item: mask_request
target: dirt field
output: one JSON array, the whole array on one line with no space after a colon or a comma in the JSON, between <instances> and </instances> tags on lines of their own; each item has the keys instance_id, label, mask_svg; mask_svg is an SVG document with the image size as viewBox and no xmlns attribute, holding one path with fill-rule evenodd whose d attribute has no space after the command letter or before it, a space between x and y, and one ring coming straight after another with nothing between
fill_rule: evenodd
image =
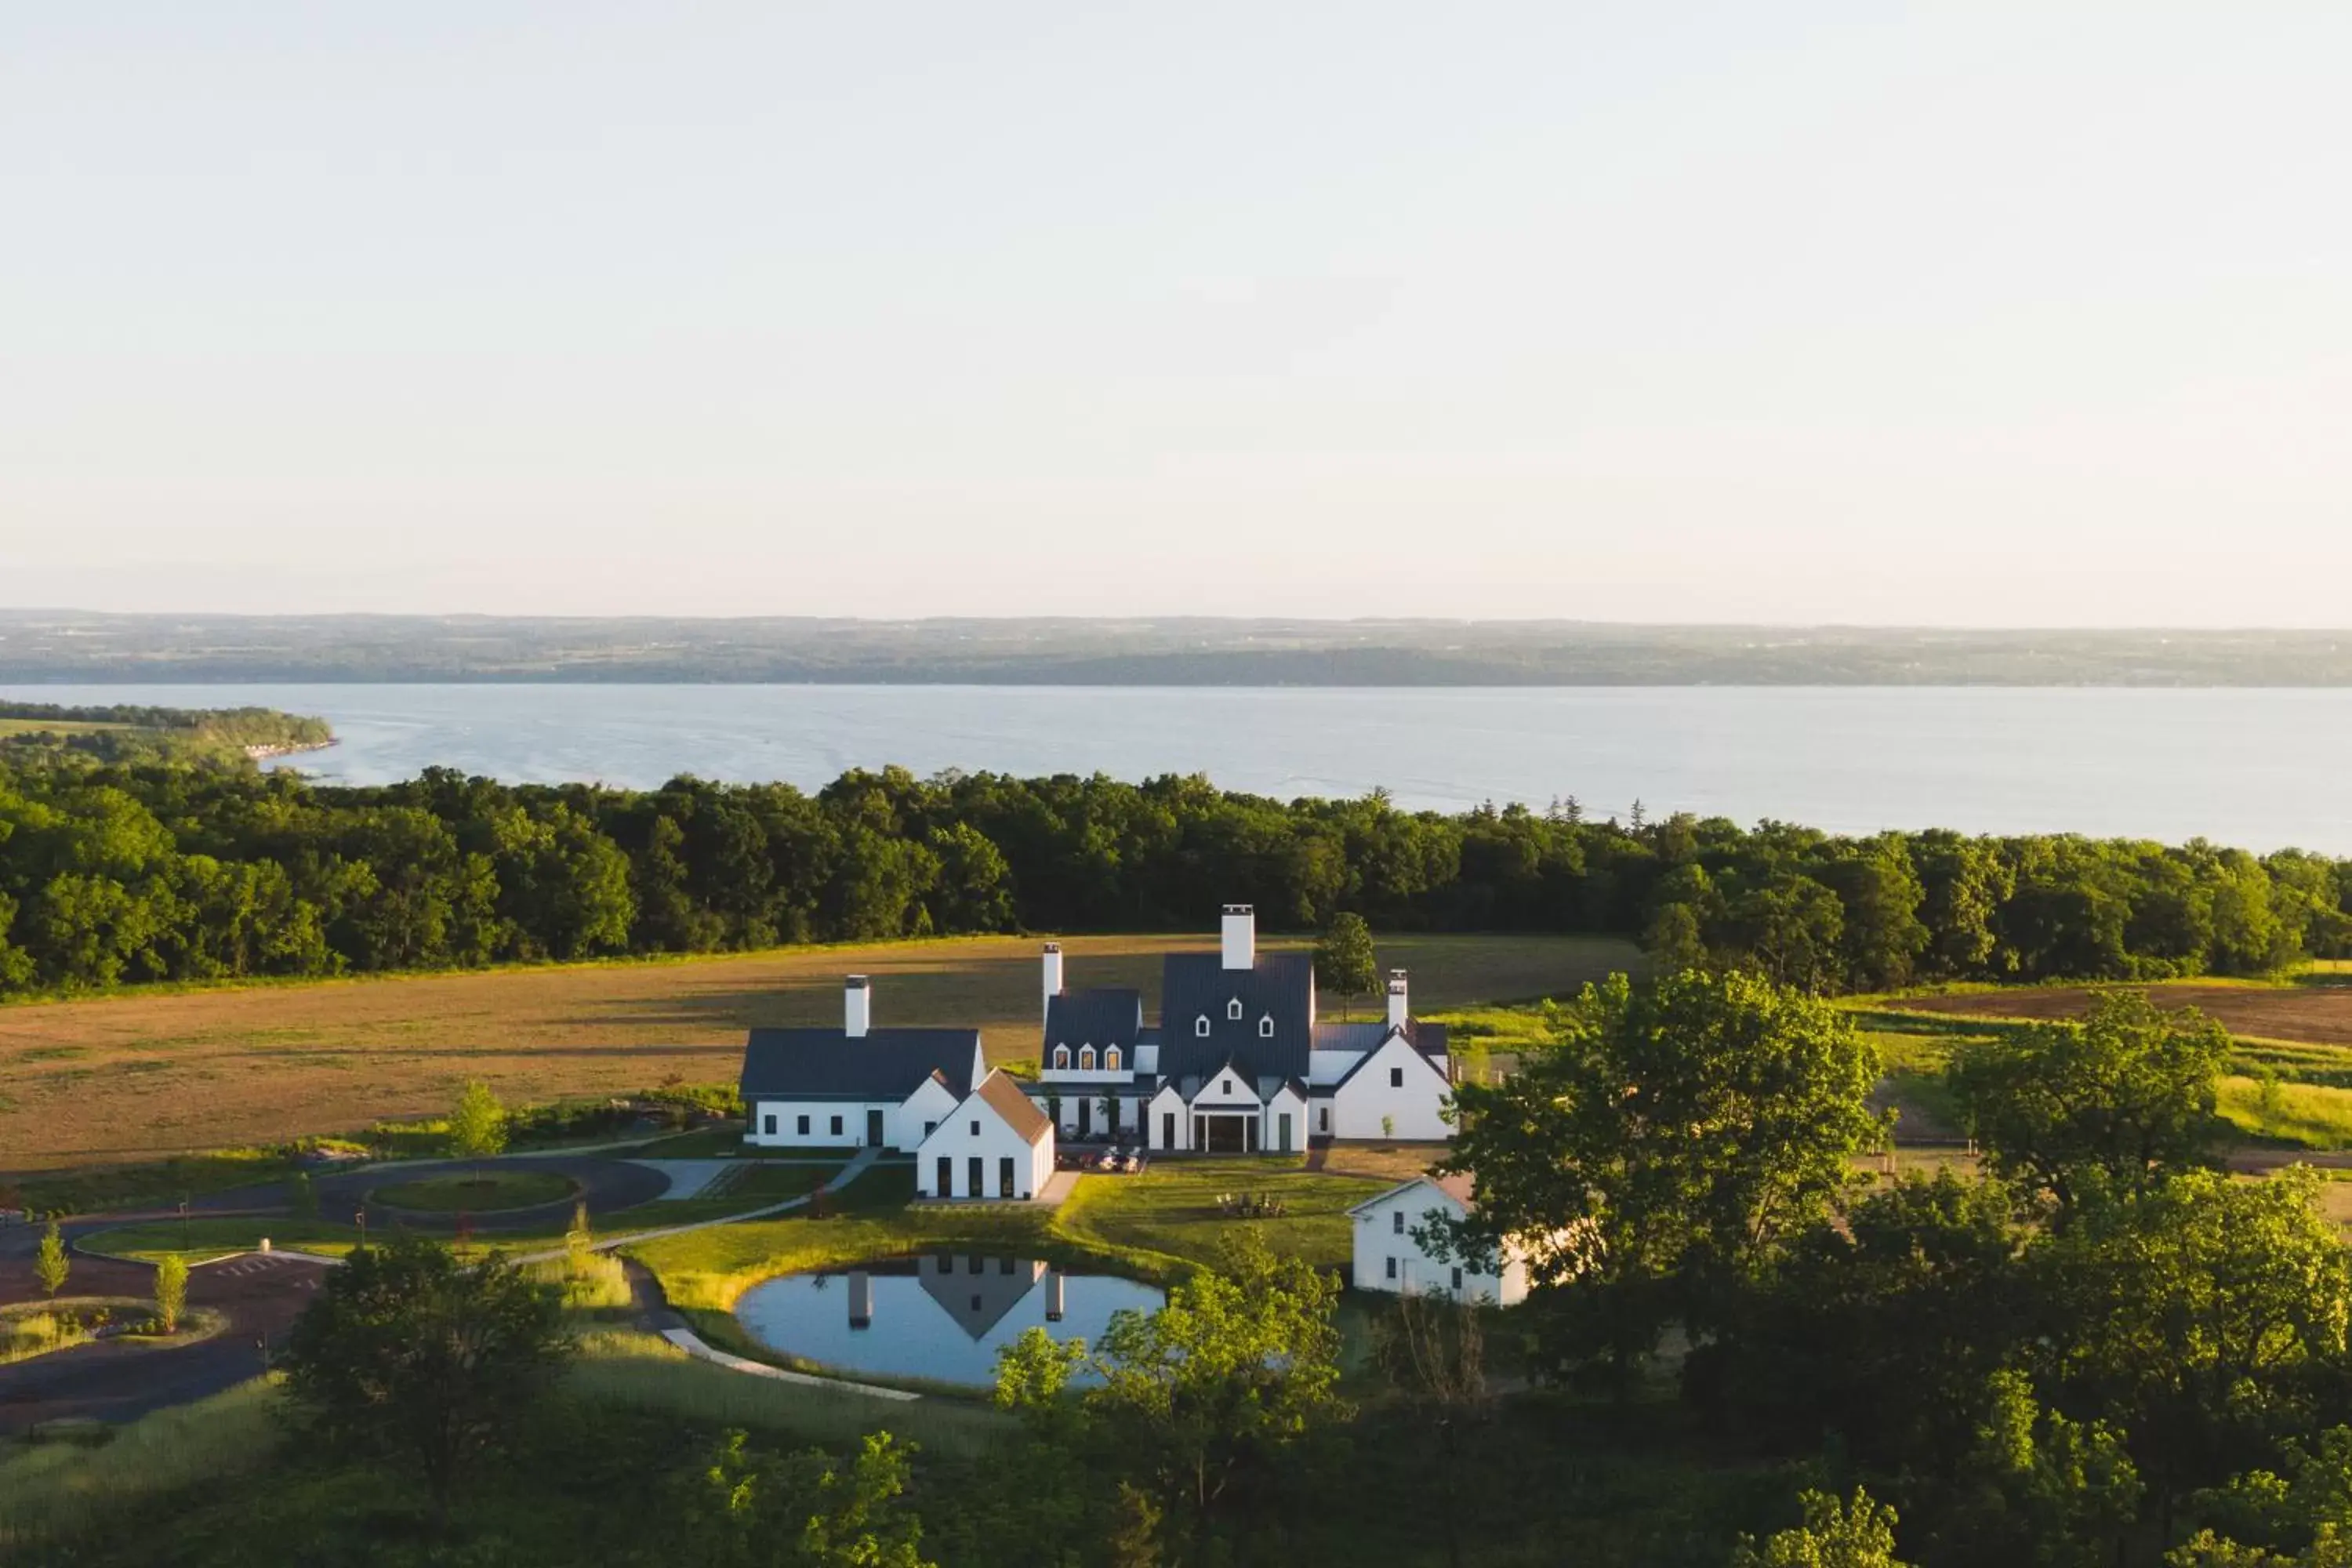
<instances>
[{"instance_id":1,"label":"dirt field","mask_svg":"<svg viewBox=\"0 0 2352 1568\"><path fill-rule=\"evenodd\" d=\"M2313 976L2310 983L2273 987L2187 982L2148 987L2151 996L2165 1006L2195 1006L2210 1014L2238 1037L2352 1047L2352 986L2331 975ZM1903 1009L1959 1016L2017 1018L2074 1017L2084 1012L2095 991L2083 987L2038 987L1993 992L1904 999L1892 1005Z\"/></svg>"},{"instance_id":2,"label":"dirt field","mask_svg":"<svg viewBox=\"0 0 2352 1568\"><path fill-rule=\"evenodd\" d=\"M105 998L0 1007L0 1172L131 1162L177 1152L356 1130L377 1119L443 1110L466 1079L483 1078L511 1103L643 1089L675 1075L688 1081L731 1080L747 1026L836 1023L842 974L872 974L876 1024L982 1026L992 1060L1034 1058L1042 1004L1035 939L1006 938L779 952L685 962L596 965ZM1381 941L1381 963L1411 969L1417 1012L1540 997L1639 961L1627 942L1543 937L1441 937ZM1213 948L1213 938L1075 938L1065 942L1067 984L1138 985L1156 1016L1159 954L1172 948ZM1374 998L1360 998L1354 1016L1376 1016ZM1338 1016L1339 998L1324 997L1326 1015Z\"/></svg>"}]
</instances>

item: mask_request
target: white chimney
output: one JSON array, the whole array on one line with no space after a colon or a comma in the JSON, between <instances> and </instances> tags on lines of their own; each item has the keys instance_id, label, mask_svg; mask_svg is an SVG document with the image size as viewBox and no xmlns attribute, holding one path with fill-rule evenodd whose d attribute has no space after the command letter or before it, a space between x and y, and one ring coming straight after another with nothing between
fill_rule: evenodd
<instances>
[{"instance_id":1,"label":"white chimney","mask_svg":"<svg viewBox=\"0 0 2352 1568\"><path fill-rule=\"evenodd\" d=\"M1409 1019L1407 973L1404 969L1393 969L1390 973L1387 987L1387 1023L1392 1028L1402 1028Z\"/></svg>"},{"instance_id":2,"label":"white chimney","mask_svg":"<svg viewBox=\"0 0 2352 1568\"><path fill-rule=\"evenodd\" d=\"M1050 1001L1063 992L1063 957L1059 943L1048 942L1044 945L1042 964L1043 975L1043 992L1046 1008L1050 1011Z\"/></svg>"},{"instance_id":3,"label":"white chimney","mask_svg":"<svg viewBox=\"0 0 2352 1568\"><path fill-rule=\"evenodd\" d=\"M1228 904L1223 907L1222 921L1222 966L1225 971L1254 969L1255 960L1254 911L1252 906L1244 904Z\"/></svg>"},{"instance_id":4,"label":"white chimney","mask_svg":"<svg viewBox=\"0 0 2352 1568\"><path fill-rule=\"evenodd\" d=\"M1048 1321L1056 1322L1064 1321L1066 1310L1065 1276L1059 1269L1051 1269L1046 1276L1045 1315Z\"/></svg>"},{"instance_id":5,"label":"white chimney","mask_svg":"<svg viewBox=\"0 0 2352 1568\"><path fill-rule=\"evenodd\" d=\"M860 1271L851 1273L848 1279L848 1326L853 1330L864 1330L870 1327L873 1316L871 1273Z\"/></svg>"},{"instance_id":6,"label":"white chimney","mask_svg":"<svg viewBox=\"0 0 2352 1568\"><path fill-rule=\"evenodd\" d=\"M868 978L864 975L851 975L846 978L844 995L845 1006L845 1034L853 1039L866 1037L870 1026L871 993Z\"/></svg>"}]
</instances>

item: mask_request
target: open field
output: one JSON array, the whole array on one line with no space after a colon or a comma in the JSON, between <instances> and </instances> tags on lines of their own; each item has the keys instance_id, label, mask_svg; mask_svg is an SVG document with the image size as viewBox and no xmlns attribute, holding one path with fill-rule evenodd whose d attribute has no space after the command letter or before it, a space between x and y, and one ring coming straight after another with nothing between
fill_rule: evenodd
<instances>
[{"instance_id":1,"label":"open field","mask_svg":"<svg viewBox=\"0 0 2352 1568\"><path fill-rule=\"evenodd\" d=\"M639 1089L667 1080L731 1081L747 1026L835 1022L843 973L873 974L877 1024L981 1026L992 1060L1034 1057L1039 1022L1038 939L1019 937L790 950L675 962L638 962L112 996L0 1006L0 1172L141 1161L180 1152L356 1130L377 1119L444 1110L467 1079L486 1079L509 1104ZM1552 994L1640 960L1630 942L1558 937L1402 937L1380 942L1381 963L1412 970L1416 1011L1433 1012ZM1139 985L1155 1010L1160 952L1213 946L1199 936L1066 938L1068 984Z\"/></svg>"},{"instance_id":2,"label":"open field","mask_svg":"<svg viewBox=\"0 0 2352 1568\"><path fill-rule=\"evenodd\" d=\"M64 721L0 717L0 739L16 735L43 733L71 734L128 730L133 726L118 722Z\"/></svg>"},{"instance_id":3,"label":"open field","mask_svg":"<svg viewBox=\"0 0 2352 1568\"><path fill-rule=\"evenodd\" d=\"M2352 977L2331 966L2316 968L2294 984L2278 985L2207 981L2170 982L2144 986L2155 1000L2166 1006L2195 1006L2213 1016L2240 1038L2352 1047ZM1902 1009L1966 1017L2046 1019L2080 1016L2101 987L2046 986L1906 997L1888 1004Z\"/></svg>"}]
</instances>

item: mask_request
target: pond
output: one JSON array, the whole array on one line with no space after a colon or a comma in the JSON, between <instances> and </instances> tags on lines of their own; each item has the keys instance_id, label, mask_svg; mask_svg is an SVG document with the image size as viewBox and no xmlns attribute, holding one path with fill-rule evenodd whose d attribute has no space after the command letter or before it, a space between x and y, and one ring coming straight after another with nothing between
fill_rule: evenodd
<instances>
[{"instance_id":1,"label":"pond","mask_svg":"<svg viewBox=\"0 0 2352 1568\"><path fill-rule=\"evenodd\" d=\"M1165 1301L1159 1288L1111 1275L1066 1272L1032 1258L957 1253L883 1259L843 1270L787 1276L756 1286L738 1300L736 1316L753 1337L780 1352L846 1371L982 1386L994 1384L998 1352L1032 1327L1045 1327L1057 1339L1097 1340L1118 1310L1157 1310Z\"/></svg>"}]
</instances>

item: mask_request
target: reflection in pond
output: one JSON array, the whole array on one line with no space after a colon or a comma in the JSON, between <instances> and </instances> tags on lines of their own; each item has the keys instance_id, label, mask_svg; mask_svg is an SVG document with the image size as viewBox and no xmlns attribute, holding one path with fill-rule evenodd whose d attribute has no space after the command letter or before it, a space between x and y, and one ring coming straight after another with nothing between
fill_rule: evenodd
<instances>
[{"instance_id":1,"label":"reflection in pond","mask_svg":"<svg viewBox=\"0 0 2352 1568\"><path fill-rule=\"evenodd\" d=\"M998 1352L1032 1326L1046 1326L1056 1338L1097 1340L1118 1310L1156 1310L1165 1300L1159 1289L1116 1276L1065 1273L1037 1260L973 1254L930 1254L876 1261L854 1270L788 1276L756 1286L737 1302L737 1317L760 1342L798 1358L854 1371L985 1386L994 1382Z\"/></svg>"}]
</instances>

